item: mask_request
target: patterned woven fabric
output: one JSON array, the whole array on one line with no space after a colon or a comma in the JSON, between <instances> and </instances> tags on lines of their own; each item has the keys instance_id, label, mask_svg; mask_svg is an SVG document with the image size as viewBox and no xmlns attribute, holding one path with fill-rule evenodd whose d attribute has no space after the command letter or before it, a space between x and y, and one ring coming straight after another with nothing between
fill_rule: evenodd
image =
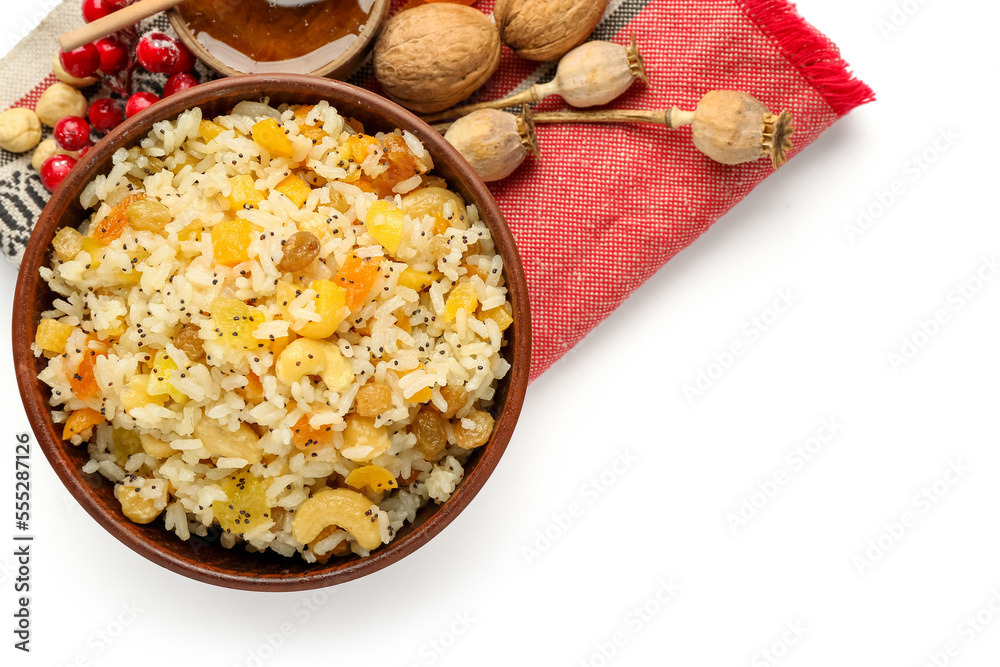
<instances>
[{"instance_id":1,"label":"patterned woven fabric","mask_svg":"<svg viewBox=\"0 0 1000 667\"><path fill-rule=\"evenodd\" d=\"M528 278L532 304L534 348L531 375L534 379L579 341L677 252L693 241L773 171L768 160L730 167L714 163L693 148L689 128L675 130L649 125L543 125L537 128L542 160L530 160L509 178L490 185L515 235ZM794 156L851 109L874 98L870 89L850 76L834 45L781 0L613 0L593 37L624 43L634 34L645 61L651 84L637 83L610 107L660 109L675 106L692 110L705 91L732 88L750 93L774 111L789 109L795 118ZM0 158L0 241L6 256L16 262L47 196L26 158ZM46 84L47 65L27 77L23 76L25 53L48 62L38 51L39 36L54 48L53 36L66 28L66 5L78 6L78 0L68 0L0 64L0 106L31 106ZM499 72L472 100L499 98L552 78L556 65L522 61L505 48ZM379 90L367 65L352 78L352 83ZM557 97L538 104L538 111L565 108ZM482 0L476 7L489 14L493 0ZM165 19L154 19L157 29L165 29ZM140 77L139 88L154 87Z\"/></svg>"}]
</instances>

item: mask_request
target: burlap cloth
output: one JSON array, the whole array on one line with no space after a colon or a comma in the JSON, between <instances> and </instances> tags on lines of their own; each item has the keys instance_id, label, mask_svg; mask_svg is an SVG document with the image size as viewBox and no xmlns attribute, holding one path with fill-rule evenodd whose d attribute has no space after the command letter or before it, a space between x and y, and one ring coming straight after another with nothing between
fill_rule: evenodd
<instances>
[{"instance_id":1,"label":"burlap cloth","mask_svg":"<svg viewBox=\"0 0 1000 667\"><path fill-rule=\"evenodd\" d=\"M689 129L620 124L603 126L541 125L538 131L543 160L530 160L510 177L490 185L515 235L528 278L534 326L531 378L535 378L595 327L668 260L694 240L773 171L767 160L733 167L716 164L693 149ZM851 76L833 43L799 16L792 5L782 0L613 0L593 37L625 43L633 32L645 59L651 85L636 84L610 106L625 108L693 108L707 90L718 89L744 90L775 110L790 109L795 122L793 157L851 109L874 98L871 89ZM79 0L64 0L0 62L0 108L31 106L52 81L50 66L58 35L81 24ZM48 196L30 162L30 154L15 156L0 150L0 241L5 255L16 264ZM498 98L552 78L556 66L523 61L505 49L500 70L475 98ZM136 88L161 92L163 77L139 74ZM367 65L350 82L378 90ZM171 32L163 16L151 20L148 27ZM539 110L562 109L562 102L554 98L539 105ZM489 14L494 0L481 0L476 7ZM200 68L202 80L212 76Z\"/></svg>"}]
</instances>

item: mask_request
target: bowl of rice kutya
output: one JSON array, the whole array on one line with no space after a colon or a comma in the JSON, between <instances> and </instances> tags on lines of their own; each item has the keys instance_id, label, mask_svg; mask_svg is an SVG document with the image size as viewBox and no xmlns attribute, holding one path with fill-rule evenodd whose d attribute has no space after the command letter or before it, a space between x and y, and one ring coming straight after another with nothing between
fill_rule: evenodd
<instances>
[{"instance_id":1,"label":"bowl of rice kutya","mask_svg":"<svg viewBox=\"0 0 1000 667\"><path fill-rule=\"evenodd\" d=\"M17 286L14 340L17 379L36 438L61 479L89 513L126 545L151 560L196 580L243 589L290 590L331 585L385 567L426 542L464 508L489 476L509 440L524 397L530 353L530 318L524 276L510 232L486 187L440 136L409 113L372 93L338 82L306 76L255 75L215 81L178 94L134 117L98 144L70 174L44 211L24 256Z\"/></svg>"}]
</instances>

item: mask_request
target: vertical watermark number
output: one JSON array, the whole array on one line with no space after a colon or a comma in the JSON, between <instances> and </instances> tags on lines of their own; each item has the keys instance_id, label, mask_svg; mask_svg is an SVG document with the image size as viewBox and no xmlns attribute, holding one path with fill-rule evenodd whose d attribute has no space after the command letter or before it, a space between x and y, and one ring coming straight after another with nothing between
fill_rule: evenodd
<instances>
[{"instance_id":1,"label":"vertical watermark number","mask_svg":"<svg viewBox=\"0 0 1000 667\"><path fill-rule=\"evenodd\" d=\"M14 621L15 648L26 652L30 652L31 630L30 600L31 580L31 553L32 537L29 532L31 516L30 507L31 500L30 437L26 432L15 435L15 469L14 554L17 570L14 579L15 604Z\"/></svg>"}]
</instances>

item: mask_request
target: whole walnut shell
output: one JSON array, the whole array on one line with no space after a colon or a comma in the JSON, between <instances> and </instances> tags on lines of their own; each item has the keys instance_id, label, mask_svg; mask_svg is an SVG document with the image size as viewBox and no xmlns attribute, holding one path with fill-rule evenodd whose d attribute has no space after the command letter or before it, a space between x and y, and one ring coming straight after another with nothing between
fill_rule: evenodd
<instances>
[{"instance_id":1,"label":"whole walnut shell","mask_svg":"<svg viewBox=\"0 0 1000 667\"><path fill-rule=\"evenodd\" d=\"M58 82L53 84L42 93L36 105L35 111L42 123L52 128L63 118L67 116L74 116L85 117L88 108L86 99L80 91L66 83Z\"/></svg>"},{"instance_id":2,"label":"whole walnut shell","mask_svg":"<svg viewBox=\"0 0 1000 667\"><path fill-rule=\"evenodd\" d=\"M492 22L481 12L470 7L448 3L435 3L418 6L398 13L387 22L375 46L374 53L375 74L383 90L389 98L409 109L424 113L439 111L452 106L469 96L491 76L498 66L501 49L499 34Z\"/></svg>"},{"instance_id":3,"label":"whole walnut shell","mask_svg":"<svg viewBox=\"0 0 1000 667\"><path fill-rule=\"evenodd\" d=\"M0 148L15 153L22 153L35 147L41 139L41 125L37 114L30 109L15 107L0 113Z\"/></svg>"},{"instance_id":4,"label":"whole walnut shell","mask_svg":"<svg viewBox=\"0 0 1000 667\"><path fill-rule=\"evenodd\" d=\"M520 57L535 61L545 61L556 60L589 37L600 20L610 0L497 0L493 15L502 40Z\"/></svg>"}]
</instances>

